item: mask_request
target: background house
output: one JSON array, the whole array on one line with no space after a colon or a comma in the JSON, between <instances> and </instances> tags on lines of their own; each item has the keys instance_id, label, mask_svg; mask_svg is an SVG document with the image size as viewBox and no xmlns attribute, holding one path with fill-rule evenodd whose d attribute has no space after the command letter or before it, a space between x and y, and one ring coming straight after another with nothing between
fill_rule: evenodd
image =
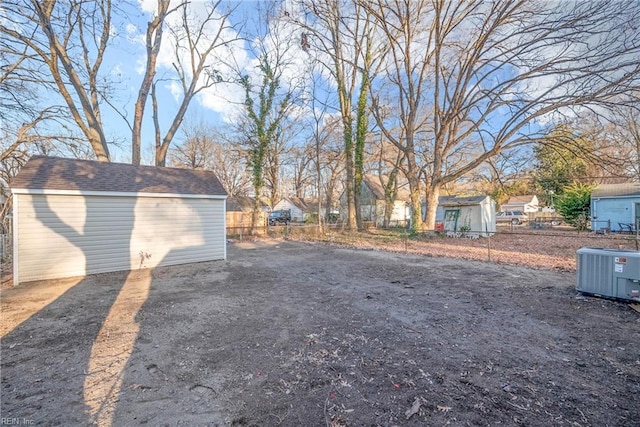
<instances>
[{"instance_id":1,"label":"background house","mask_svg":"<svg viewBox=\"0 0 640 427\"><path fill-rule=\"evenodd\" d=\"M380 227L384 226L385 205L385 191L383 185L387 180L386 176L381 177L370 174L364 174L361 192L361 216L363 221L368 222L372 222L375 226ZM409 191L405 187L400 187L397 192L397 196L390 216L390 226L407 226L411 217L410 205L408 203L410 199ZM342 212L346 215L346 199L344 193L341 198Z\"/></svg>"},{"instance_id":2,"label":"background house","mask_svg":"<svg viewBox=\"0 0 640 427\"><path fill-rule=\"evenodd\" d=\"M501 206L500 211L521 211L525 213L536 212L539 210L539 203L538 199L536 195L525 195L523 196L515 196L510 198L509 201Z\"/></svg>"},{"instance_id":3,"label":"background house","mask_svg":"<svg viewBox=\"0 0 640 427\"><path fill-rule=\"evenodd\" d=\"M440 196L438 202L438 206L436 210L436 228L440 228L446 231L467 231L468 234L477 235L485 237L496 232L496 203L488 196L456 197L458 196Z\"/></svg>"},{"instance_id":4,"label":"background house","mask_svg":"<svg viewBox=\"0 0 640 427\"><path fill-rule=\"evenodd\" d=\"M291 210L291 218L292 222L303 222L309 219L315 215L317 215L318 200L314 198L308 198L288 197L280 200L273 208L273 210Z\"/></svg>"},{"instance_id":5,"label":"background house","mask_svg":"<svg viewBox=\"0 0 640 427\"><path fill-rule=\"evenodd\" d=\"M13 203L14 283L44 279L57 278L221 259L226 259L225 208L226 192L214 173L208 171L181 169L34 156L24 166L12 182Z\"/></svg>"},{"instance_id":6,"label":"background house","mask_svg":"<svg viewBox=\"0 0 640 427\"><path fill-rule=\"evenodd\" d=\"M631 182L633 183L613 184L600 184L592 191L590 204L591 212L591 230L599 230L603 228L610 228L611 231L631 231L640 221L640 182Z\"/></svg>"}]
</instances>

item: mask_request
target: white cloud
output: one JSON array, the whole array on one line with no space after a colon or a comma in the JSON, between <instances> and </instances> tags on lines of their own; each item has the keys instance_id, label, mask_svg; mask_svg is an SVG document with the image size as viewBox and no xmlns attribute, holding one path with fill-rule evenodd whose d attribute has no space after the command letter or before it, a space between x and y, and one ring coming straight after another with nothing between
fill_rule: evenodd
<instances>
[{"instance_id":1,"label":"white cloud","mask_svg":"<svg viewBox=\"0 0 640 427\"><path fill-rule=\"evenodd\" d=\"M223 122L228 123L234 123L243 111L244 91L237 85L231 84L218 84L202 92L198 100L202 106L213 111L218 114Z\"/></svg>"},{"instance_id":2,"label":"white cloud","mask_svg":"<svg viewBox=\"0 0 640 427\"><path fill-rule=\"evenodd\" d=\"M157 9L157 0L138 0L138 2L139 6L142 11L154 15Z\"/></svg>"},{"instance_id":3,"label":"white cloud","mask_svg":"<svg viewBox=\"0 0 640 427\"><path fill-rule=\"evenodd\" d=\"M225 80L233 77L233 72L228 62L232 59L241 67L245 67L249 60L243 42L239 41L237 32L231 28L221 28L221 24L227 27L231 24L223 21L223 14L215 12L209 22L203 23L209 13L210 3L199 1L187 3L187 18L192 39L198 39L194 50L201 54L207 50L213 42L218 45L228 42L228 44L217 47L208 56L205 66L215 71L222 76ZM182 9L168 15L166 19L161 48L158 54L157 63L158 76L169 78L176 78L174 64L182 63L188 85L193 75L191 68L191 53L186 46L186 32L183 24ZM210 109L222 115L224 120L229 121L231 117L235 117L234 108L229 108L233 103L243 101L238 97L241 92L236 85L218 84L213 87L203 90L196 99L206 108ZM173 100L180 101L183 96L183 90L176 80L164 86L170 91ZM151 14L155 13L157 5L155 1L147 0L139 0L140 7L143 11ZM144 71L146 57L144 56L136 61L136 69L139 73ZM205 77L204 73L200 77L200 87L204 82ZM198 34L201 25L204 29L203 34ZM141 41L144 45L144 34L140 34ZM180 46L176 47L179 39Z\"/></svg>"},{"instance_id":4,"label":"white cloud","mask_svg":"<svg viewBox=\"0 0 640 427\"><path fill-rule=\"evenodd\" d=\"M171 81L165 86L170 92L173 98L176 102L176 103L180 102L181 99L183 94L182 90L179 84L175 81Z\"/></svg>"},{"instance_id":5,"label":"white cloud","mask_svg":"<svg viewBox=\"0 0 640 427\"><path fill-rule=\"evenodd\" d=\"M132 23L128 23L125 28L126 33L126 37L129 42L133 44L138 44L144 46L145 44L145 35L136 25Z\"/></svg>"},{"instance_id":6,"label":"white cloud","mask_svg":"<svg viewBox=\"0 0 640 427\"><path fill-rule=\"evenodd\" d=\"M138 30L137 26L132 23L128 23L126 26L126 31L127 35L136 35L138 34Z\"/></svg>"}]
</instances>

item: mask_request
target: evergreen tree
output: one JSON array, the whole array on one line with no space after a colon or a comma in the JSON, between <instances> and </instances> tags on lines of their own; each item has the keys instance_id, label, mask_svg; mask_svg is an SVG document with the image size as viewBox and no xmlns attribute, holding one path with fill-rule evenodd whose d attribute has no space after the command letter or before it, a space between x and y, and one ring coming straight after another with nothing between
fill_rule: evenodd
<instances>
[{"instance_id":1,"label":"evergreen tree","mask_svg":"<svg viewBox=\"0 0 640 427\"><path fill-rule=\"evenodd\" d=\"M556 199L556 207L567 223L581 230L586 229L590 215L590 197L594 186L575 182L564 188L562 194Z\"/></svg>"}]
</instances>

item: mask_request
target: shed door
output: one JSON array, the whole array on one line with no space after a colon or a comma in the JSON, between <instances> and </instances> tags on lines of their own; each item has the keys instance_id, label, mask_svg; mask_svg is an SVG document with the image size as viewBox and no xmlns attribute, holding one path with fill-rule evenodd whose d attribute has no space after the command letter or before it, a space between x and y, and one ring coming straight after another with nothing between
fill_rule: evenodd
<instances>
[{"instance_id":1,"label":"shed door","mask_svg":"<svg viewBox=\"0 0 640 427\"><path fill-rule=\"evenodd\" d=\"M43 279L77 276L96 273L126 270L226 258L225 237L224 200L209 199L50 195L18 195L16 236L18 245L16 270L19 282Z\"/></svg>"},{"instance_id":2,"label":"shed door","mask_svg":"<svg viewBox=\"0 0 640 427\"><path fill-rule=\"evenodd\" d=\"M448 231L456 231L457 229L457 223L460 211L458 210L445 210L444 221L444 229Z\"/></svg>"}]
</instances>

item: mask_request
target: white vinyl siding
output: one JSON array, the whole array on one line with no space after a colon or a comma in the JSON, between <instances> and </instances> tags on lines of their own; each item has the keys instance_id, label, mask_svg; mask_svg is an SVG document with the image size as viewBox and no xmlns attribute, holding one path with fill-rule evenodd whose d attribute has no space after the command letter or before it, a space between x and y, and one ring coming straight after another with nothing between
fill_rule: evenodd
<instances>
[{"instance_id":1,"label":"white vinyl siding","mask_svg":"<svg viewBox=\"0 0 640 427\"><path fill-rule=\"evenodd\" d=\"M16 194L17 240L17 281L21 282L108 272L220 259L226 259L225 212L225 199L199 198L123 196Z\"/></svg>"}]
</instances>

